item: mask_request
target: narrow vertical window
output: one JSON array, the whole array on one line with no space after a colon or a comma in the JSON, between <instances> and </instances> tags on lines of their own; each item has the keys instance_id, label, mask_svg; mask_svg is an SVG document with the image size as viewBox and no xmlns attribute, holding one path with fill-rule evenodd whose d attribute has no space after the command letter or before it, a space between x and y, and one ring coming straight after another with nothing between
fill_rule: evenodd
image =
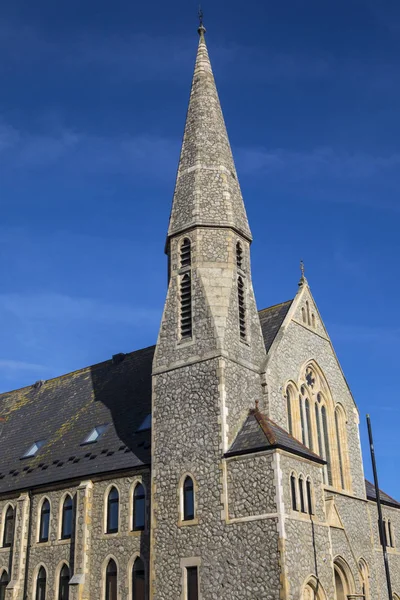
<instances>
[{"instance_id":1,"label":"narrow vertical window","mask_svg":"<svg viewBox=\"0 0 400 600\"><path fill-rule=\"evenodd\" d=\"M110 491L108 495L107 504L107 533L114 533L118 532L119 524L119 494L116 488L114 486Z\"/></svg>"},{"instance_id":2,"label":"narrow vertical window","mask_svg":"<svg viewBox=\"0 0 400 600\"><path fill-rule=\"evenodd\" d=\"M41 567L38 573L36 584L36 596L35 600L46 600L46 589L47 579L46 572L44 568L45 567Z\"/></svg>"},{"instance_id":3,"label":"narrow vertical window","mask_svg":"<svg viewBox=\"0 0 400 600\"><path fill-rule=\"evenodd\" d=\"M62 512L62 516L61 539L70 539L72 535L73 513L73 502L71 496L68 495L65 499L63 505Z\"/></svg>"},{"instance_id":4,"label":"narrow vertical window","mask_svg":"<svg viewBox=\"0 0 400 600\"><path fill-rule=\"evenodd\" d=\"M39 542L47 542L49 538L50 511L50 502L46 499L42 504L40 518Z\"/></svg>"},{"instance_id":5,"label":"narrow vertical window","mask_svg":"<svg viewBox=\"0 0 400 600\"><path fill-rule=\"evenodd\" d=\"M383 519L382 524L382 529L381 526L379 519L378 522L378 527L380 538L380 540L382 547L383 545L387 546L388 540L387 541L386 524L386 519Z\"/></svg>"},{"instance_id":6,"label":"narrow vertical window","mask_svg":"<svg viewBox=\"0 0 400 600\"><path fill-rule=\"evenodd\" d=\"M181 316L180 314L181 322L181 338L188 338L192 337L192 298L191 281L191 277L190 273L186 273L181 279L180 291L181 309Z\"/></svg>"},{"instance_id":7,"label":"narrow vertical window","mask_svg":"<svg viewBox=\"0 0 400 600\"><path fill-rule=\"evenodd\" d=\"M303 401L301 396L299 396L299 404L300 418L301 426L302 442L305 446L306 445L305 428L304 418L303 407Z\"/></svg>"},{"instance_id":8,"label":"narrow vertical window","mask_svg":"<svg viewBox=\"0 0 400 600\"><path fill-rule=\"evenodd\" d=\"M111 559L108 564L106 572L105 600L117 600L117 567L115 561Z\"/></svg>"},{"instance_id":9,"label":"narrow vertical window","mask_svg":"<svg viewBox=\"0 0 400 600\"><path fill-rule=\"evenodd\" d=\"M9 578L7 572L4 570L0 578L0 600L5 600L6 596L5 597L7 587L9 582Z\"/></svg>"},{"instance_id":10,"label":"narrow vertical window","mask_svg":"<svg viewBox=\"0 0 400 600\"><path fill-rule=\"evenodd\" d=\"M187 476L184 482L183 489L183 520L188 521L193 520L195 515L194 504L194 486L193 481L191 477Z\"/></svg>"},{"instance_id":11,"label":"narrow vertical window","mask_svg":"<svg viewBox=\"0 0 400 600\"><path fill-rule=\"evenodd\" d=\"M143 485L139 483L135 487L133 499L133 531L143 531L145 528L145 490Z\"/></svg>"},{"instance_id":12,"label":"narrow vertical window","mask_svg":"<svg viewBox=\"0 0 400 600\"><path fill-rule=\"evenodd\" d=\"M59 580L59 585L58 600L69 600L69 588L70 572L68 567L65 563L61 570Z\"/></svg>"},{"instance_id":13,"label":"narrow vertical window","mask_svg":"<svg viewBox=\"0 0 400 600\"><path fill-rule=\"evenodd\" d=\"M299 485L300 505L300 509L302 513L306 513L305 506L304 487L304 481L302 477L300 477L299 480Z\"/></svg>"},{"instance_id":14,"label":"narrow vertical window","mask_svg":"<svg viewBox=\"0 0 400 600\"><path fill-rule=\"evenodd\" d=\"M327 463L326 467L328 480L329 485L332 485L332 475L331 462L328 431L327 415L326 408L324 405L321 410L322 422L324 441L325 455L325 459Z\"/></svg>"},{"instance_id":15,"label":"narrow vertical window","mask_svg":"<svg viewBox=\"0 0 400 600\"><path fill-rule=\"evenodd\" d=\"M388 536L389 546L393 548L394 547L392 529L392 525L390 520L388 520Z\"/></svg>"},{"instance_id":16,"label":"narrow vertical window","mask_svg":"<svg viewBox=\"0 0 400 600\"><path fill-rule=\"evenodd\" d=\"M308 508L308 512L310 515L314 514L313 508L312 495L311 481L308 478L306 482L307 500Z\"/></svg>"},{"instance_id":17,"label":"narrow vertical window","mask_svg":"<svg viewBox=\"0 0 400 600\"><path fill-rule=\"evenodd\" d=\"M245 288L243 279L239 276L237 281L238 283L238 296L239 318L239 324L240 336L242 340L246 340L246 316L245 293Z\"/></svg>"},{"instance_id":18,"label":"narrow vertical window","mask_svg":"<svg viewBox=\"0 0 400 600\"><path fill-rule=\"evenodd\" d=\"M303 323L306 323L307 321L305 308L303 306L301 310L302 314L302 317Z\"/></svg>"},{"instance_id":19,"label":"narrow vertical window","mask_svg":"<svg viewBox=\"0 0 400 600\"><path fill-rule=\"evenodd\" d=\"M187 600L199 600L198 587L198 567L186 567L187 583Z\"/></svg>"},{"instance_id":20,"label":"narrow vertical window","mask_svg":"<svg viewBox=\"0 0 400 600\"><path fill-rule=\"evenodd\" d=\"M9 506L6 512L4 527L3 544L4 547L11 547L12 545L14 533L14 510L12 506Z\"/></svg>"},{"instance_id":21,"label":"narrow vertical window","mask_svg":"<svg viewBox=\"0 0 400 600\"><path fill-rule=\"evenodd\" d=\"M296 483L296 477L293 475L291 475L290 482L291 487L291 491L292 509L295 511L299 510L298 509L297 504Z\"/></svg>"},{"instance_id":22,"label":"narrow vertical window","mask_svg":"<svg viewBox=\"0 0 400 600\"><path fill-rule=\"evenodd\" d=\"M311 420L310 407L310 403L308 398L306 398L305 403L305 407L306 419L308 434L308 446L312 451L313 449L313 444L312 429Z\"/></svg>"},{"instance_id":23,"label":"narrow vertical window","mask_svg":"<svg viewBox=\"0 0 400 600\"><path fill-rule=\"evenodd\" d=\"M236 245L236 258L237 268L239 269L243 269L243 250L241 245L239 241Z\"/></svg>"},{"instance_id":24,"label":"narrow vertical window","mask_svg":"<svg viewBox=\"0 0 400 600\"><path fill-rule=\"evenodd\" d=\"M337 443L338 458L341 486L343 490L345 487L344 475L343 462L341 442L341 428L339 422L340 416L337 408L335 411L335 423Z\"/></svg>"},{"instance_id":25,"label":"narrow vertical window","mask_svg":"<svg viewBox=\"0 0 400 600\"><path fill-rule=\"evenodd\" d=\"M288 429L289 433L293 436L293 432L292 411L292 405L291 392L289 388L288 388L286 393L287 409Z\"/></svg>"},{"instance_id":26,"label":"narrow vertical window","mask_svg":"<svg viewBox=\"0 0 400 600\"><path fill-rule=\"evenodd\" d=\"M137 558L134 563L132 570L132 600L145 600L145 574L144 565L143 561L139 558Z\"/></svg>"},{"instance_id":27,"label":"narrow vertical window","mask_svg":"<svg viewBox=\"0 0 400 600\"><path fill-rule=\"evenodd\" d=\"M181 268L187 267L191 265L191 243L189 239L185 238L182 243L181 247L180 256L180 264Z\"/></svg>"},{"instance_id":28,"label":"narrow vertical window","mask_svg":"<svg viewBox=\"0 0 400 600\"><path fill-rule=\"evenodd\" d=\"M321 428L319 410L319 408L317 404L315 404L315 416L317 428L318 448L318 452L322 457L323 455L323 448L322 443Z\"/></svg>"}]
</instances>

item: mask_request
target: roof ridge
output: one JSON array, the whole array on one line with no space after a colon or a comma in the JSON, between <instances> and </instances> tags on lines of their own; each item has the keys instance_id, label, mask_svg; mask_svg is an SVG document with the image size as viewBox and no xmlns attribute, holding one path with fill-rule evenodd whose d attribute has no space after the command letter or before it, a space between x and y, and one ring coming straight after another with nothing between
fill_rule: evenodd
<instances>
[{"instance_id":1,"label":"roof ridge","mask_svg":"<svg viewBox=\"0 0 400 600\"><path fill-rule=\"evenodd\" d=\"M379 487L379 491L392 500L394 503L399 504L399 502L392 496L388 494ZM365 482L369 483L373 487L376 494L376 487L374 483L365 478Z\"/></svg>"},{"instance_id":2,"label":"roof ridge","mask_svg":"<svg viewBox=\"0 0 400 600\"><path fill-rule=\"evenodd\" d=\"M270 444L273 445L277 443L276 437L270 427L265 416L260 412L258 408L250 410L250 414L254 415L258 423Z\"/></svg>"},{"instance_id":3,"label":"roof ridge","mask_svg":"<svg viewBox=\"0 0 400 600\"><path fill-rule=\"evenodd\" d=\"M278 307L281 306L291 303L294 301L294 298L283 302L278 303L274 305L259 310L258 313L261 313Z\"/></svg>"}]
</instances>

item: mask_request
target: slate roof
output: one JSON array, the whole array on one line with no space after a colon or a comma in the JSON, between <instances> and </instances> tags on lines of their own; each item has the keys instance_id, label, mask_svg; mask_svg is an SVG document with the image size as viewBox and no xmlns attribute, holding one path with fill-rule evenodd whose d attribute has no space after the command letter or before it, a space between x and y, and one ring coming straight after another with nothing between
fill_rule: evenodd
<instances>
[{"instance_id":1,"label":"slate roof","mask_svg":"<svg viewBox=\"0 0 400 600\"><path fill-rule=\"evenodd\" d=\"M293 300L284 302L259 311L260 322L267 352L268 352L292 304Z\"/></svg>"},{"instance_id":2,"label":"slate roof","mask_svg":"<svg viewBox=\"0 0 400 600\"><path fill-rule=\"evenodd\" d=\"M258 409L250 410L246 420L226 455L231 456L252 453L269 449L280 448L290 452L321 464L325 464L325 460L316 454L263 414Z\"/></svg>"},{"instance_id":3,"label":"slate roof","mask_svg":"<svg viewBox=\"0 0 400 600\"><path fill-rule=\"evenodd\" d=\"M380 495L381 503L395 508L400 508L400 503L390 496L381 490L380 491ZM365 480L367 499L371 500L376 502L376 488L372 483L367 480Z\"/></svg>"}]
</instances>

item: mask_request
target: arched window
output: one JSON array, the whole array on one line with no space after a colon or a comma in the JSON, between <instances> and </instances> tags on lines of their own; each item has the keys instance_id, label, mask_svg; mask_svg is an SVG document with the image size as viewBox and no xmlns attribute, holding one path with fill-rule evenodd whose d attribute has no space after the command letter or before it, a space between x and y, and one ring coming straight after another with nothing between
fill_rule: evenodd
<instances>
[{"instance_id":1,"label":"arched window","mask_svg":"<svg viewBox=\"0 0 400 600\"><path fill-rule=\"evenodd\" d=\"M306 445L305 426L304 419L303 404L303 400L301 396L299 394L299 406L300 418L301 428L302 442L305 446Z\"/></svg>"},{"instance_id":2,"label":"arched window","mask_svg":"<svg viewBox=\"0 0 400 600\"><path fill-rule=\"evenodd\" d=\"M192 479L189 475L185 479L183 486L183 520L188 521L193 520L195 515L194 496L194 484Z\"/></svg>"},{"instance_id":3,"label":"arched window","mask_svg":"<svg viewBox=\"0 0 400 600\"><path fill-rule=\"evenodd\" d=\"M138 483L135 488L133 498L133 531L143 531L145 528L145 490L142 484Z\"/></svg>"},{"instance_id":4,"label":"arched window","mask_svg":"<svg viewBox=\"0 0 400 600\"><path fill-rule=\"evenodd\" d=\"M187 267L191 265L191 243L189 239L185 238L183 241L181 246L180 257L181 268Z\"/></svg>"},{"instance_id":5,"label":"arched window","mask_svg":"<svg viewBox=\"0 0 400 600\"><path fill-rule=\"evenodd\" d=\"M346 488L345 487L343 460L341 442L341 429L339 421L340 419L339 411L337 408L335 411L335 423L337 443L338 460L339 464L340 481L342 489Z\"/></svg>"},{"instance_id":6,"label":"arched window","mask_svg":"<svg viewBox=\"0 0 400 600\"><path fill-rule=\"evenodd\" d=\"M314 312L312 315L312 326L315 330L316 326L316 322Z\"/></svg>"},{"instance_id":7,"label":"arched window","mask_svg":"<svg viewBox=\"0 0 400 600\"><path fill-rule=\"evenodd\" d=\"M72 535L73 513L73 502L71 496L67 495L64 501L62 509L61 537L61 539L70 539Z\"/></svg>"},{"instance_id":8,"label":"arched window","mask_svg":"<svg viewBox=\"0 0 400 600\"><path fill-rule=\"evenodd\" d=\"M112 487L108 495L107 504L107 533L114 533L118 532L119 524L119 495L118 490L114 487Z\"/></svg>"},{"instance_id":9,"label":"arched window","mask_svg":"<svg viewBox=\"0 0 400 600\"><path fill-rule=\"evenodd\" d=\"M108 563L106 571L105 600L117 600L117 579L118 577L116 564L114 560L110 559L109 563Z\"/></svg>"},{"instance_id":10,"label":"arched window","mask_svg":"<svg viewBox=\"0 0 400 600\"><path fill-rule=\"evenodd\" d=\"M8 573L4 570L0 578L0 600L5 600L6 589L8 585L9 581Z\"/></svg>"},{"instance_id":11,"label":"arched window","mask_svg":"<svg viewBox=\"0 0 400 600\"><path fill-rule=\"evenodd\" d=\"M290 478L291 494L292 506L292 510L296 511L298 510L297 503L296 483L296 478L294 474L292 474Z\"/></svg>"},{"instance_id":12,"label":"arched window","mask_svg":"<svg viewBox=\"0 0 400 600\"><path fill-rule=\"evenodd\" d=\"M306 323L307 321L306 312L304 307L303 306L301 310L302 314L302 319L303 323Z\"/></svg>"},{"instance_id":13,"label":"arched window","mask_svg":"<svg viewBox=\"0 0 400 600\"><path fill-rule=\"evenodd\" d=\"M145 600L145 573L144 564L142 560L138 557L135 561L132 570L132 600Z\"/></svg>"},{"instance_id":14,"label":"arched window","mask_svg":"<svg viewBox=\"0 0 400 600\"><path fill-rule=\"evenodd\" d=\"M389 519L387 524L388 526L388 536L389 546L393 548L395 547L394 542L393 534L392 529L392 524L390 520Z\"/></svg>"},{"instance_id":15,"label":"arched window","mask_svg":"<svg viewBox=\"0 0 400 600\"><path fill-rule=\"evenodd\" d=\"M46 542L49 540L49 536L50 514L50 502L46 499L42 502L40 517L39 541L40 543Z\"/></svg>"},{"instance_id":16,"label":"arched window","mask_svg":"<svg viewBox=\"0 0 400 600\"><path fill-rule=\"evenodd\" d=\"M192 338L192 300L191 281L191 277L190 273L185 273L181 279L180 293L181 307L180 321L181 329L181 338Z\"/></svg>"},{"instance_id":17,"label":"arched window","mask_svg":"<svg viewBox=\"0 0 400 600\"><path fill-rule=\"evenodd\" d=\"M328 431L327 412L325 406L322 406L321 412L322 420L322 425L324 441L325 459L327 463L326 467L327 471L327 476L329 485L332 485L332 475L331 462L330 451Z\"/></svg>"},{"instance_id":18,"label":"arched window","mask_svg":"<svg viewBox=\"0 0 400 600\"><path fill-rule=\"evenodd\" d=\"M361 559L359 563L359 568L361 576L362 593L364 596L364 600L370 600L370 593L369 576L369 572L368 567L364 559Z\"/></svg>"},{"instance_id":19,"label":"arched window","mask_svg":"<svg viewBox=\"0 0 400 600\"><path fill-rule=\"evenodd\" d=\"M300 509L302 513L306 513L305 506L304 487L304 481L302 477L300 477L299 480L299 485L300 505Z\"/></svg>"},{"instance_id":20,"label":"arched window","mask_svg":"<svg viewBox=\"0 0 400 600\"><path fill-rule=\"evenodd\" d=\"M36 595L35 600L46 600L46 589L47 577L45 568L42 566L39 570L36 582Z\"/></svg>"},{"instance_id":21,"label":"arched window","mask_svg":"<svg viewBox=\"0 0 400 600\"><path fill-rule=\"evenodd\" d=\"M320 417L318 404L316 402L315 407L315 417L317 430L318 446L318 451L319 455L323 456L323 449L321 431Z\"/></svg>"},{"instance_id":22,"label":"arched window","mask_svg":"<svg viewBox=\"0 0 400 600\"><path fill-rule=\"evenodd\" d=\"M293 435L293 429L292 408L292 396L290 388L288 388L286 393L287 411L288 426L288 430L291 435Z\"/></svg>"},{"instance_id":23,"label":"arched window","mask_svg":"<svg viewBox=\"0 0 400 600\"><path fill-rule=\"evenodd\" d=\"M306 421L307 425L308 441L308 446L312 451L313 449L313 445L312 428L311 421L310 406L310 402L308 398L306 398L305 401L305 405Z\"/></svg>"},{"instance_id":24,"label":"arched window","mask_svg":"<svg viewBox=\"0 0 400 600\"><path fill-rule=\"evenodd\" d=\"M307 502L308 508L308 512L310 515L314 514L312 496L312 487L311 480L308 478L306 482Z\"/></svg>"},{"instance_id":25,"label":"arched window","mask_svg":"<svg viewBox=\"0 0 400 600\"><path fill-rule=\"evenodd\" d=\"M236 247L236 256L237 268L242 269L243 269L243 250L241 245L240 242L237 242Z\"/></svg>"},{"instance_id":26,"label":"arched window","mask_svg":"<svg viewBox=\"0 0 400 600\"><path fill-rule=\"evenodd\" d=\"M245 292L245 288L243 278L239 276L237 281L238 287L238 297L239 319L239 325L240 337L242 340L246 340L247 333L246 330L246 315Z\"/></svg>"},{"instance_id":27,"label":"arched window","mask_svg":"<svg viewBox=\"0 0 400 600\"><path fill-rule=\"evenodd\" d=\"M13 507L9 506L6 512L4 525L3 544L4 547L11 547L12 545L14 533L14 529L15 515Z\"/></svg>"},{"instance_id":28,"label":"arched window","mask_svg":"<svg viewBox=\"0 0 400 600\"><path fill-rule=\"evenodd\" d=\"M69 568L65 563L60 572L59 581L59 585L58 600L69 600L69 587L70 573Z\"/></svg>"}]
</instances>

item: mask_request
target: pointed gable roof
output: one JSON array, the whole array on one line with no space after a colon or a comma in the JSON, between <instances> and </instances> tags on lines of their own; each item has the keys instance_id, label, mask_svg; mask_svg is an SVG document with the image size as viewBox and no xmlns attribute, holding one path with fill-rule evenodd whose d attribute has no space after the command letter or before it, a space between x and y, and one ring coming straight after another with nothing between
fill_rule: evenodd
<instances>
[{"instance_id":1,"label":"pointed gable roof","mask_svg":"<svg viewBox=\"0 0 400 600\"><path fill-rule=\"evenodd\" d=\"M250 240L251 234L239 184L221 107L204 36L205 28L199 28L200 37L179 164L168 233L168 238L193 226L207 226L232 227Z\"/></svg>"}]
</instances>

